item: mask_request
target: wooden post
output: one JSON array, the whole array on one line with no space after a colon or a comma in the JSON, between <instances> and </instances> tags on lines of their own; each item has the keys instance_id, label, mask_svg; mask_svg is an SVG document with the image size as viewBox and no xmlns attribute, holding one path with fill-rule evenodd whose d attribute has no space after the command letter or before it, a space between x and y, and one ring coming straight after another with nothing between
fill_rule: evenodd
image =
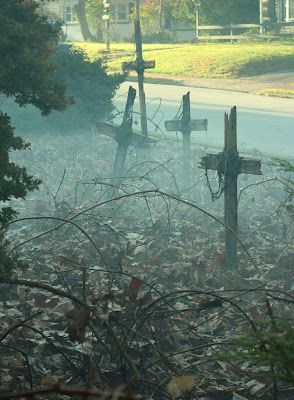
<instances>
[{"instance_id":1,"label":"wooden post","mask_svg":"<svg viewBox=\"0 0 294 400\"><path fill-rule=\"evenodd\" d=\"M133 133L132 128L132 117L131 113L133 105L135 100L136 94L136 90L130 85L128 92L127 100L124 113L122 124L118 127L116 135L116 139L118 144L116 152L113 170L114 185L119 186L120 179L123 175L127 151L131 141L131 137Z\"/></svg>"},{"instance_id":2,"label":"wooden post","mask_svg":"<svg viewBox=\"0 0 294 400\"><path fill-rule=\"evenodd\" d=\"M264 28L263 23L264 25L263 10L263 0L259 0L259 16L260 32L260 36L263 36L264 34Z\"/></svg>"},{"instance_id":3,"label":"wooden post","mask_svg":"<svg viewBox=\"0 0 294 400\"><path fill-rule=\"evenodd\" d=\"M183 108L182 123L183 145L183 177L184 187L187 188L190 186L190 145L191 131L190 100L190 92L183 96Z\"/></svg>"},{"instance_id":4,"label":"wooden post","mask_svg":"<svg viewBox=\"0 0 294 400\"><path fill-rule=\"evenodd\" d=\"M155 68L155 61L144 61L143 57L142 42L141 26L140 17L140 5L139 0L136 0L136 17L134 22L135 32L136 58L136 62L123 62L122 65L123 71L128 71L135 70L137 73L138 79L139 99L140 103L140 107L141 129L142 135L147 136L148 134L147 121L146 104L144 88L144 70L148 68Z\"/></svg>"},{"instance_id":5,"label":"wooden post","mask_svg":"<svg viewBox=\"0 0 294 400\"><path fill-rule=\"evenodd\" d=\"M237 150L236 107L232 107L230 116L225 112L225 136L224 161L228 164L224 166L225 170L225 181L224 198L225 196L224 215L225 224L231 228L233 232L226 229L225 232L225 244L226 266L231 267L237 266L238 262L237 257L237 238L236 240L238 220L237 219L237 186L239 155Z\"/></svg>"},{"instance_id":6,"label":"wooden post","mask_svg":"<svg viewBox=\"0 0 294 400\"><path fill-rule=\"evenodd\" d=\"M143 63L142 40L141 32L140 17L140 11L139 0L136 0L136 17L134 23L135 36L136 54L137 68L138 82L139 96L140 108L141 126L141 130L142 134L146 136L148 134L147 125L146 102L145 98L144 85L144 68Z\"/></svg>"},{"instance_id":7,"label":"wooden post","mask_svg":"<svg viewBox=\"0 0 294 400\"><path fill-rule=\"evenodd\" d=\"M109 51L110 49L110 37L109 33L110 27L110 10L111 4L110 0L103 0L103 5L104 9L102 17L102 20L105 21L105 39L106 51Z\"/></svg>"},{"instance_id":8,"label":"wooden post","mask_svg":"<svg viewBox=\"0 0 294 400\"><path fill-rule=\"evenodd\" d=\"M141 131L144 136L148 136L147 120L146 105L144 87L144 70L148 68L155 68L155 61L144 61L143 57L142 44L142 40L140 20L140 11L139 0L136 0L136 16L134 22L135 37L136 55L136 62L123 62L122 67L123 71L136 70L138 78L139 100L140 106Z\"/></svg>"},{"instance_id":9,"label":"wooden post","mask_svg":"<svg viewBox=\"0 0 294 400\"><path fill-rule=\"evenodd\" d=\"M230 115L225 114L225 130L224 149L222 153L216 154L208 154L201 159L200 168L215 170L224 175L224 220L229 229L225 229L225 267L234 267L238 265L237 248L237 241L236 236L238 232L237 201L237 178L240 173L244 173L257 175L261 175L261 161L242 157L240 157L237 148L237 117L236 107L232 107Z\"/></svg>"},{"instance_id":10,"label":"wooden post","mask_svg":"<svg viewBox=\"0 0 294 400\"><path fill-rule=\"evenodd\" d=\"M182 97L183 106L183 110L181 119L177 119L165 121L165 127L167 131L181 131L183 136L183 180L185 189L190 186L190 151L191 131L207 131L207 119L191 120L190 103L190 91L187 94Z\"/></svg>"},{"instance_id":11,"label":"wooden post","mask_svg":"<svg viewBox=\"0 0 294 400\"><path fill-rule=\"evenodd\" d=\"M198 9L196 9L195 22L195 31L196 41L198 41L199 37L199 13Z\"/></svg>"}]
</instances>

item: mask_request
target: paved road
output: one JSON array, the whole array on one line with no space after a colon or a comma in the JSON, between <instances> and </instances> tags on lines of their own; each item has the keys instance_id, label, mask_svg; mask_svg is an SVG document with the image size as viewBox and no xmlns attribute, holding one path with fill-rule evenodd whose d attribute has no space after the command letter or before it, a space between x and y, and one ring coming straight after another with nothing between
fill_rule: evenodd
<instances>
[{"instance_id":1,"label":"paved road","mask_svg":"<svg viewBox=\"0 0 294 400\"><path fill-rule=\"evenodd\" d=\"M208 133L193 133L194 137L211 146L223 146L223 129L224 112L229 111L232 106L236 104L238 111L238 142L239 150L245 152L258 151L281 157L294 157L294 99L273 98L238 92L225 90L207 89L183 86L172 86L153 84L145 84L148 116L152 117L161 101L160 110L153 120L158 124L163 114L165 119L172 119L175 115L179 108L182 95L190 91L191 95L191 118L208 118ZM125 82L120 88L116 102L117 106L122 110L129 84L137 88L136 83ZM149 130L153 129L152 124L149 123ZM163 128L163 122L159 125Z\"/></svg>"}]
</instances>

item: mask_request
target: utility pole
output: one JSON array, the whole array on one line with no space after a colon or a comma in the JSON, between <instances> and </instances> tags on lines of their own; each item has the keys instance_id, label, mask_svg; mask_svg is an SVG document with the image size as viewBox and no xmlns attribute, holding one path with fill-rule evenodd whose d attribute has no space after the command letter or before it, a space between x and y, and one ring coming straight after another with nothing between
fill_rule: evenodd
<instances>
[{"instance_id":1,"label":"utility pole","mask_svg":"<svg viewBox=\"0 0 294 400\"><path fill-rule=\"evenodd\" d=\"M196 42L198 41L199 37L199 8L201 4L200 0L195 0L195 36Z\"/></svg>"},{"instance_id":2,"label":"utility pole","mask_svg":"<svg viewBox=\"0 0 294 400\"><path fill-rule=\"evenodd\" d=\"M263 27L264 21L264 0L259 0L259 16L260 30L260 34L261 36L264 35L264 25Z\"/></svg>"},{"instance_id":3,"label":"utility pole","mask_svg":"<svg viewBox=\"0 0 294 400\"><path fill-rule=\"evenodd\" d=\"M144 61L143 57L142 46L142 40L140 20L140 9L139 0L136 0L136 15L134 23L135 35L136 57L136 62L126 62L122 63L122 67L124 71L134 70L137 72L138 80L139 97L140 107L141 126L141 130L142 134L146 136L148 135L146 105L144 87L144 70L148 68L155 68L155 61Z\"/></svg>"},{"instance_id":4,"label":"utility pole","mask_svg":"<svg viewBox=\"0 0 294 400\"><path fill-rule=\"evenodd\" d=\"M102 20L105 21L105 39L106 51L109 51L110 49L110 40L109 36L110 20L110 11L111 1L109 0L103 0L104 12L102 16Z\"/></svg>"}]
</instances>

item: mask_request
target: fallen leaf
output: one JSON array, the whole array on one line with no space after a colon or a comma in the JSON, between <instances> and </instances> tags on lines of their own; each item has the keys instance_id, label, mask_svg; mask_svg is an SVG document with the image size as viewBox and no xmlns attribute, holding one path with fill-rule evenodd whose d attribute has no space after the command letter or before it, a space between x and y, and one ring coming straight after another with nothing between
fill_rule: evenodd
<instances>
[{"instance_id":1,"label":"fallen leaf","mask_svg":"<svg viewBox=\"0 0 294 400\"><path fill-rule=\"evenodd\" d=\"M184 375L182 376L174 377L169 383L167 386L167 391L170 396L174 399L176 399L182 396L183 394L188 392L192 390L195 385L196 381L195 377L192 375Z\"/></svg>"}]
</instances>

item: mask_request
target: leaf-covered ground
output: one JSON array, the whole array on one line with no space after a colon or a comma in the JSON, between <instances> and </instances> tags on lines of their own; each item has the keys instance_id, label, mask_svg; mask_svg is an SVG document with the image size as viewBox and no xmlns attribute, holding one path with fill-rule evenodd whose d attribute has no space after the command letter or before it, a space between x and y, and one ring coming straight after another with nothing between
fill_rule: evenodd
<instances>
[{"instance_id":1,"label":"leaf-covered ground","mask_svg":"<svg viewBox=\"0 0 294 400\"><path fill-rule=\"evenodd\" d=\"M280 377L285 366L274 369L273 365L254 362L243 348L244 356L225 359L237 336L254 336L255 330L271 329L276 320L288 321L293 312L293 217L290 206L292 200L283 183L277 179L281 174L268 159L263 159L263 177L239 176L239 236L247 252L239 245L240 265L232 270L224 269L224 233L221 225L195 207L203 208L221 220L223 216L223 198L212 203L204 171L198 169L197 163L208 149L193 145L191 189L183 191L181 185L181 143L167 141L163 138L146 153L130 148L127 160L127 178L122 178L121 188L113 192L111 174L116 145L113 141L94 132L86 132L77 136L45 135L29 137L32 150L16 156L35 174L43 180L43 186L24 201L15 202L20 218L31 216L40 218L33 220L22 220L11 225L8 234L10 250L28 263L26 270L15 272L13 279L34 282L33 286L1 284L0 325L0 377L2 393L52 385L58 382L70 386L86 386L103 390L106 398L174 398L210 400L294 398L292 387ZM212 189L217 190L217 178L214 173L208 173ZM290 333L284 329L278 334L290 342ZM104 204L113 194L120 199Z\"/></svg>"}]
</instances>

